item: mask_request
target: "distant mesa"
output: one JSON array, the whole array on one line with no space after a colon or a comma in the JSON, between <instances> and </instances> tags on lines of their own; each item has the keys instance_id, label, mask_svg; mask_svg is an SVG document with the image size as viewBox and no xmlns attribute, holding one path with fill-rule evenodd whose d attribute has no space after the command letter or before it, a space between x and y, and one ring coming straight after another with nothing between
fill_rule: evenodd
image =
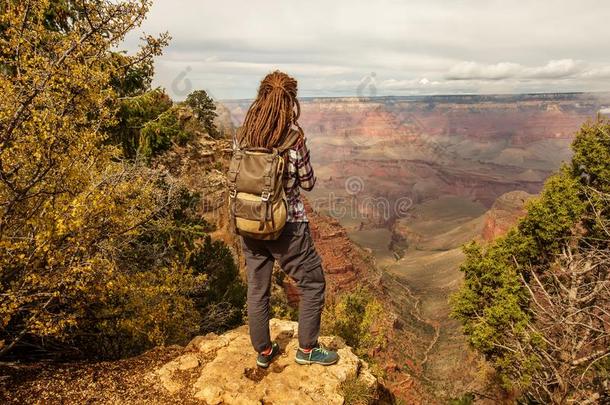
<instances>
[{"instance_id":1,"label":"distant mesa","mask_svg":"<svg viewBox=\"0 0 610 405\"><path fill-rule=\"evenodd\" d=\"M491 241L498 237L504 235L513 226L517 223L518 219L524 215L526 202L535 196L522 190L515 190L501 195L494 203L491 209L485 215L484 227L482 233L483 239L487 241Z\"/></svg>"}]
</instances>

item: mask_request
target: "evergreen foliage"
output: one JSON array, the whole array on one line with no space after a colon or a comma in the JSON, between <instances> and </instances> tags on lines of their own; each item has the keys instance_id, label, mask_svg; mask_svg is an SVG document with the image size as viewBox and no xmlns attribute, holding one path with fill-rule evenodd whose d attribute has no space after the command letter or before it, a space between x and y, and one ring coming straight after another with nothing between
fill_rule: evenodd
<instances>
[{"instance_id":1,"label":"evergreen foliage","mask_svg":"<svg viewBox=\"0 0 610 405\"><path fill-rule=\"evenodd\" d=\"M210 98L205 90L196 90L187 96L185 104L191 107L197 116L197 118L207 133L214 138L219 138L220 134L214 122L214 120L217 116L215 104L211 97Z\"/></svg>"},{"instance_id":2,"label":"evergreen foliage","mask_svg":"<svg viewBox=\"0 0 610 405\"><path fill-rule=\"evenodd\" d=\"M564 164L557 173L547 180L539 196L527 204L527 214L504 236L497 239L487 246L472 242L464 246L465 260L460 269L464 274L464 284L460 291L452 297L453 315L462 322L470 343L494 364L506 388L517 389L528 397L555 403L594 394L603 380L594 381L603 361L584 372L582 385L561 384L561 380L577 370L578 360L564 370L560 367L565 361L562 350L570 352L576 357L585 355L607 345L598 358L592 357L591 361L602 360L610 343L604 335L610 332L610 323L601 321L601 333L595 342L575 342L557 351L549 345L563 334L575 320L571 318L563 319L563 326L552 327L548 314L557 307L559 316L571 316L570 310L581 301L574 280L569 295L561 286L575 274L572 268L588 260L599 265L601 274L586 284L587 292L597 284L603 292L609 282L605 259L600 259L610 247L610 233L608 235L610 178L610 123L603 121L584 125L577 135L572 145L574 155L571 162ZM586 302L610 313L607 300L601 295L590 302ZM588 314L595 319L594 306L587 306L577 316ZM592 332L587 330L581 339L586 339ZM565 256L573 249L574 255ZM584 276L578 276L575 280L582 280Z\"/></svg>"}]
</instances>

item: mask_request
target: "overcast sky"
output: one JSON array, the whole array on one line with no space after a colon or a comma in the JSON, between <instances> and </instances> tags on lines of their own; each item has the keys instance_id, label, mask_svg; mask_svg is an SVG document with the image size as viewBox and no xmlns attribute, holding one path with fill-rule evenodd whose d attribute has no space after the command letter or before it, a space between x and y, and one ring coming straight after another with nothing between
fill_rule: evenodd
<instances>
[{"instance_id":1,"label":"overcast sky","mask_svg":"<svg viewBox=\"0 0 610 405\"><path fill-rule=\"evenodd\" d=\"M281 1L261 0L156 0L146 22L126 39L124 47L129 50L136 49L140 33L154 34L168 30L173 38L163 56L157 58L154 85L165 87L174 98L181 99L193 89L204 89L217 99L253 98L262 76L276 68L293 75L299 81L299 96L406 95L468 93L503 93L610 90L610 0L386 0L382 1L336 0Z\"/></svg>"}]
</instances>

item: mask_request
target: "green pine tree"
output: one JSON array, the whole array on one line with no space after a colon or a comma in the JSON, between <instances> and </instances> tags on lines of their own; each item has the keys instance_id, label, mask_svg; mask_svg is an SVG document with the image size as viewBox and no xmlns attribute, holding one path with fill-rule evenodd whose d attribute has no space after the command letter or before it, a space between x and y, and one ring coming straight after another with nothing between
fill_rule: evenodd
<instances>
[{"instance_id":1,"label":"green pine tree","mask_svg":"<svg viewBox=\"0 0 610 405\"><path fill-rule=\"evenodd\" d=\"M212 98L203 90L197 90L189 94L185 102L186 104L190 106L197 115L198 119L208 134L214 138L218 138L220 135L213 120L217 117L216 107Z\"/></svg>"}]
</instances>

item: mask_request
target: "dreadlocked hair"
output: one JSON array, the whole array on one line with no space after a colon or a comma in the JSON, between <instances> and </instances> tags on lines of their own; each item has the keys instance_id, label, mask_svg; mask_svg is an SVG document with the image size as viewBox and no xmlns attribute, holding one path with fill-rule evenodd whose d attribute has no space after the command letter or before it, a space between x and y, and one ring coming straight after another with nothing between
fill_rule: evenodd
<instances>
[{"instance_id":1,"label":"dreadlocked hair","mask_svg":"<svg viewBox=\"0 0 610 405\"><path fill-rule=\"evenodd\" d=\"M261 81L257 96L247 111L243 125L240 129L239 138L243 146L254 147L272 148L281 144L291 127L295 123L303 139L303 131L297 121L300 115L300 105L297 99L297 81L285 73L276 70L269 74Z\"/></svg>"}]
</instances>

